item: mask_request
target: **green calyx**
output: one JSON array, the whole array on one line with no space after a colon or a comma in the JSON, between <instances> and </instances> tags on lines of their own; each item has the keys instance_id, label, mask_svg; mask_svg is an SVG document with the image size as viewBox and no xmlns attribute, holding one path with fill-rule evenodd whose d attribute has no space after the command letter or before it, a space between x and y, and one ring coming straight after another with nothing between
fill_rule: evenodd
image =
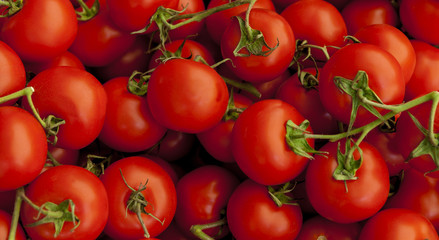
<instances>
[{"instance_id":1,"label":"green calyx","mask_svg":"<svg viewBox=\"0 0 439 240\"><path fill-rule=\"evenodd\" d=\"M57 134L58 134L60 126L64 124L65 124L65 120L56 117L52 115L50 115L43 119L43 120L45 124L44 127L46 131L47 138L49 143L53 144L51 145L56 145L56 144L58 140Z\"/></svg>"},{"instance_id":2,"label":"green calyx","mask_svg":"<svg viewBox=\"0 0 439 240\"><path fill-rule=\"evenodd\" d=\"M325 152L315 150L314 148L310 146L305 136L305 133L310 133L306 130L310 124L308 120L304 120L300 125L296 125L292 120L288 120L286 124L286 134L285 136L286 142L290 149L297 155L305 157L309 159L313 159L312 154L317 154L325 156Z\"/></svg>"},{"instance_id":3,"label":"green calyx","mask_svg":"<svg viewBox=\"0 0 439 240\"><path fill-rule=\"evenodd\" d=\"M284 205L293 205L298 206L298 204L290 194L294 189L296 185L296 181L293 185L290 181L280 186L267 186L268 192L271 198L275 203L278 207L282 207Z\"/></svg>"},{"instance_id":4,"label":"green calyx","mask_svg":"<svg viewBox=\"0 0 439 240\"><path fill-rule=\"evenodd\" d=\"M0 8L6 8L1 11L0 17L10 17L12 16L21 10L23 6L23 0L0 0Z\"/></svg>"},{"instance_id":5,"label":"green calyx","mask_svg":"<svg viewBox=\"0 0 439 240\"><path fill-rule=\"evenodd\" d=\"M98 14L98 13L100 9L100 5L99 0L95 0L92 6L93 7L88 7L84 2L83 0L77 0L82 9L81 11L75 11L77 15L77 20L80 21L87 21L91 19Z\"/></svg>"}]
</instances>

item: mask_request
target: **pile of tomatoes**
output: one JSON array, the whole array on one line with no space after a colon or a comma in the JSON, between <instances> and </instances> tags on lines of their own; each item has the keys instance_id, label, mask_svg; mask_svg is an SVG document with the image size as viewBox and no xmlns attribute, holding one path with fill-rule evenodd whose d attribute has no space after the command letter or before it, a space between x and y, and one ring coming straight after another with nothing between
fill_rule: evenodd
<instances>
[{"instance_id":1,"label":"pile of tomatoes","mask_svg":"<svg viewBox=\"0 0 439 240\"><path fill-rule=\"evenodd\" d=\"M439 3L433 0L154 0L0 0L0 239L85 239L145 240L232 239L242 240L367 239L438 239L439 223L439 111L437 107L439 100L439 32L434 29L439 23Z\"/></svg>"}]
</instances>

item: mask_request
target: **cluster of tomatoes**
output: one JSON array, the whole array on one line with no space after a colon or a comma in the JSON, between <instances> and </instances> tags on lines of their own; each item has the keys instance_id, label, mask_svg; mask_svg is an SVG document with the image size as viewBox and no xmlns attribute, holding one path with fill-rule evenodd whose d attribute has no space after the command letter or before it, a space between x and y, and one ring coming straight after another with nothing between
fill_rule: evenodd
<instances>
[{"instance_id":1,"label":"cluster of tomatoes","mask_svg":"<svg viewBox=\"0 0 439 240\"><path fill-rule=\"evenodd\" d=\"M287 240L298 239L439 239L439 153L438 149L439 99L439 32L434 30L439 21L439 4L434 0L207 0L0 0L0 154L0 239L85 239L146 240L229 239L246 240L269 239Z\"/></svg>"}]
</instances>

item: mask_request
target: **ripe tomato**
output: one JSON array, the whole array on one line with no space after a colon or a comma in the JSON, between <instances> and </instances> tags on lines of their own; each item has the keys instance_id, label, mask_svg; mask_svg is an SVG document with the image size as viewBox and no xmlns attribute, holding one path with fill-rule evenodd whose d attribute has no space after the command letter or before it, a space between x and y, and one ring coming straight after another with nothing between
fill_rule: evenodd
<instances>
[{"instance_id":1,"label":"ripe tomato","mask_svg":"<svg viewBox=\"0 0 439 240\"><path fill-rule=\"evenodd\" d=\"M175 218L176 223L179 228L189 239L197 239L190 230L191 226L201 224L213 223L225 217L225 210L230 196L239 184L239 179L227 170L221 167L213 165L205 165L185 174L178 182L176 187L178 203ZM230 232L225 225L204 230L207 235L220 239L227 235Z\"/></svg>"},{"instance_id":2,"label":"ripe tomato","mask_svg":"<svg viewBox=\"0 0 439 240\"><path fill-rule=\"evenodd\" d=\"M339 143L341 153L345 153L345 139L334 142L328 142L319 150L327 152L326 156L317 155L310 163L307 168L305 181L307 194L312 205L317 212L324 217L335 222L342 223L351 223L364 220L374 215L382 208L386 201L389 193L390 184L389 175L386 164L384 160L376 148L366 142L361 142L359 146L363 153L363 161L360 168L356 171L355 175L358 179L345 181L337 180L333 177L333 173L338 165L337 154L337 150ZM360 154L357 149L354 152L354 161L358 161Z\"/></svg>"},{"instance_id":3,"label":"ripe tomato","mask_svg":"<svg viewBox=\"0 0 439 240\"><path fill-rule=\"evenodd\" d=\"M160 141L158 145L154 146L148 150L148 153L152 155L157 156L167 161L172 162L182 158L188 155L195 145L196 147L197 139L194 134L186 133L180 131L176 131L168 129L165 134L165 135Z\"/></svg>"},{"instance_id":4,"label":"ripe tomato","mask_svg":"<svg viewBox=\"0 0 439 240\"><path fill-rule=\"evenodd\" d=\"M77 32L77 24L76 14L72 5L69 0L27 0L23 2L23 6L21 10L7 19L3 24L1 30L1 39L9 45L20 57L23 61L36 62L49 60L63 53L69 48L76 36Z\"/></svg>"},{"instance_id":5,"label":"ripe tomato","mask_svg":"<svg viewBox=\"0 0 439 240\"><path fill-rule=\"evenodd\" d=\"M320 46L322 47L327 46L331 46L340 47L345 45L344 38L347 34L346 24L341 14L336 7L326 1L319 0L313 1L298 1L288 6L281 14L288 22L292 29L295 37L298 40L307 40L309 44ZM320 50L312 49L312 53L315 58L319 60L325 61L327 60L324 54ZM332 55L337 49L330 47L328 49L329 54Z\"/></svg>"},{"instance_id":6,"label":"ripe tomato","mask_svg":"<svg viewBox=\"0 0 439 240\"><path fill-rule=\"evenodd\" d=\"M247 179L238 186L232 194L227 205L227 219L229 228L233 236L239 240L244 240L248 239L257 240L268 239L277 240L294 239L298 235L302 225L303 217L299 206L283 204L282 206L278 206L270 196L267 187L251 180Z\"/></svg>"},{"instance_id":7,"label":"ripe tomato","mask_svg":"<svg viewBox=\"0 0 439 240\"><path fill-rule=\"evenodd\" d=\"M215 70L205 64L185 59L171 59L155 69L151 76L148 86L147 100L152 114L159 123L168 128L176 131L180 131L188 133L197 133L209 129L219 122L223 116L227 107L229 94L225 82Z\"/></svg>"},{"instance_id":8,"label":"ripe tomato","mask_svg":"<svg viewBox=\"0 0 439 240\"><path fill-rule=\"evenodd\" d=\"M107 98L105 91L101 83L90 73L84 70L73 67L63 66L58 66L46 70L40 73L29 82L27 86L32 86L35 90L32 96L33 102L41 117L44 118L51 114L58 118L65 120L65 124L61 125L57 134L58 140L55 146L63 148L74 149L79 149L85 147L97 138L102 128L105 118ZM23 100L23 108L30 110L28 102Z\"/></svg>"},{"instance_id":9,"label":"ripe tomato","mask_svg":"<svg viewBox=\"0 0 439 240\"><path fill-rule=\"evenodd\" d=\"M434 29L435 25L439 20L439 2L432 0L401 0L399 6L399 14L402 25L409 35L415 39L427 42L433 45L439 44L439 34L437 31L433 31L430 29Z\"/></svg>"},{"instance_id":10,"label":"ripe tomato","mask_svg":"<svg viewBox=\"0 0 439 240\"><path fill-rule=\"evenodd\" d=\"M233 157L240 168L250 179L261 184L268 185L276 185L285 183L293 179L303 171L308 163L308 158L295 154L289 147L286 141L286 124L289 119L298 125L306 119L292 106L283 101L275 99L267 99L255 103L250 106L240 115L236 121L232 131L232 141L231 141ZM313 148L314 143L313 139L309 139L308 142ZM309 127L305 130L312 132L311 127Z\"/></svg>"},{"instance_id":11,"label":"ripe tomato","mask_svg":"<svg viewBox=\"0 0 439 240\"><path fill-rule=\"evenodd\" d=\"M174 216L176 208L176 191L173 181L165 170L152 160L145 157L133 156L121 159L111 164L100 177L107 191L109 199L109 217L104 232L113 239L139 239L144 236L144 232L137 216L135 212L127 205L129 200L134 197L133 192L128 186L140 191L144 201L148 202L147 206L139 205L139 211L143 209L157 218L155 219L146 213L141 213L142 220L151 237L155 237L166 229L172 220Z\"/></svg>"},{"instance_id":12,"label":"ripe tomato","mask_svg":"<svg viewBox=\"0 0 439 240\"><path fill-rule=\"evenodd\" d=\"M47 202L51 202L57 204L69 199L75 204L74 213L80 222L76 227L72 221L66 221L63 226L58 236L54 236L55 231L55 227L53 223L45 223L35 226L29 226L27 225L35 222L45 216L41 215L27 203L23 202L21 213L21 219L29 236L34 240L45 239L96 239L102 232L107 221L109 208L107 194L103 184L96 176L86 169L77 166L69 165L61 165L49 169L40 175L26 187L25 194L34 203L39 206ZM71 207L69 210L73 211Z\"/></svg>"},{"instance_id":13,"label":"ripe tomato","mask_svg":"<svg viewBox=\"0 0 439 240\"><path fill-rule=\"evenodd\" d=\"M85 67L78 57L77 57L72 53L68 51L67 51L54 58L47 61L41 62L25 63L25 69L35 74L37 74L44 70L49 69L47 68L58 66L70 66L85 70Z\"/></svg>"},{"instance_id":14,"label":"ripe tomato","mask_svg":"<svg viewBox=\"0 0 439 240\"><path fill-rule=\"evenodd\" d=\"M9 234L10 232L10 228L12 217L8 212L4 212L6 211L0 209L0 239L8 239ZM14 240L27 240L26 235L21 225L18 225L17 227L16 234Z\"/></svg>"},{"instance_id":15,"label":"ripe tomato","mask_svg":"<svg viewBox=\"0 0 439 240\"><path fill-rule=\"evenodd\" d=\"M185 39L189 36L194 36L198 34L205 26L205 19L200 20L202 21L197 21L189 23L175 29L169 31L169 37L174 41L178 39ZM180 11L185 10L180 14L188 14L197 13L205 10L206 8L203 0L179 0L175 10ZM173 22L174 25L185 20L180 20Z\"/></svg>"},{"instance_id":16,"label":"ripe tomato","mask_svg":"<svg viewBox=\"0 0 439 240\"><path fill-rule=\"evenodd\" d=\"M250 11L249 24L252 29L259 30L263 35L265 41L269 47L275 49L265 56L249 55L251 56L235 56L234 51L241 39L241 32L240 25L237 18L234 18L223 33L220 45L223 58L229 58L231 61L226 62L229 69L237 76L243 80L250 82L260 82L269 81L279 76L286 71L293 59L296 47L294 34L290 26L284 17L274 11L260 8L255 8ZM248 48L244 48L237 52L244 55L249 54ZM238 16L245 20L245 11ZM270 50L266 46L262 46L262 51Z\"/></svg>"},{"instance_id":17,"label":"ripe tomato","mask_svg":"<svg viewBox=\"0 0 439 240\"><path fill-rule=\"evenodd\" d=\"M397 104L402 103L404 96L405 84L400 66L396 59L389 53L383 49L375 45L367 43L357 43L348 45L340 49L328 60L322 69L319 81L319 95L324 106L332 116L343 123L348 124L350 120L352 105L352 100L351 96L340 90L333 81L337 75L347 79L353 80L359 70L365 71L368 77L368 85L381 100L385 104ZM353 126L356 127L366 124L377 118L361 106L360 106ZM382 114L385 110L375 108Z\"/></svg>"},{"instance_id":18,"label":"ripe tomato","mask_svg":"<svg viewBox=\"0 0 439 240\"><path fill-rule=\"evenodd\" d=\"M411 43L409 39L402 31L395 27L391 25L385 24L374 24L363 27L354 34L355 38L364 43L369 43L374 44L384 49L393 55L399 63L402 70L405 83L409 82L410 79L414 71L416 63L416 55L415 50Z\"/></svg>"},{"instance_id":19,"label":"ripe tomato","mask_svg":"<svg viewBox=\"0 0 439 240\"><path fill-rule=\"evenodd\" d=\"M129 91L128 88L129 77L119 77L109 80L103 85L108 99L107 104L104 124L98 138L105 144L115 150L125 152L137 152L145 150L151 147L159 141L164 136L166 129L155 120L151 114L145 96L139 96Z\"/></svg>"},{"instance_id":20,"label":"ripe tomato","mask_svg":"<svg viewBox=\"0 0 439 240\"><path fill-rule=\"evenodd\" d=\"M295 240L308 240L331 239L356 240L361 230L361 225L358 223L351 223L347 224L337 223L329 220L319 215L317 215L304 221L301 229L299 234Z\"/></svg>"},{"instance_id":21,"label":"ripe tomato","mask_svg":"<svg viewBox=\"0 0 439 240\"><path fill-rule=\"evenodd\" d=\"M439 239L438 235L430 221L420 214L412 210L395 208L393 209L388 209L380 211L374 216L368 220L362 229L359 236L359 240L365 240L372 239L376 240L399 239L411 240L424 239L435 240Z\"/></svg>"},{"instance_id":22,"label":"ripe tomato","mask_svg":"<svg viewBox=\"0 0 439 240\"><path fill-rule=\"evenodd\" d=\"M43 168L46 161L47 149L47 144L46 135L42 127L33 115L22 109L14 106L5 106L0 108L0 140L2 143L0 149L0 191L12 190L25 185L29 183L37 177Z\"/></svg>"},{"instance_id":23,"label":"ripe tomato","mask_svg":"<svg viewBox=\"0 0 439 240\"><path fill-rule=\"evenodd\" d=\"M396 27L400 27L400 21L397 10L393 6L391 2L386 0L354 0L347 3L345 7L340 11L346 23L348 34L352 35L354 34L363 27L370 25L377 24L387 24Z\"/></svg>"},{"instance_id":24,"label":"ripe tomato","mask_svg":"<svg viewBox=\"0 0 439 240\"><path fill-rule=\"evenodd\" d=\"M20 58L13 49L9 47L6 43L0 41L0 71L2 76L2 80L0 82L0 97L2 97L12 93L20 90L24 88L26 83L26 74L25 69L22 62ZM18 99L14 99L4 103L0 103L0 106L13 105Z\"/></svg>"}]
</instances>

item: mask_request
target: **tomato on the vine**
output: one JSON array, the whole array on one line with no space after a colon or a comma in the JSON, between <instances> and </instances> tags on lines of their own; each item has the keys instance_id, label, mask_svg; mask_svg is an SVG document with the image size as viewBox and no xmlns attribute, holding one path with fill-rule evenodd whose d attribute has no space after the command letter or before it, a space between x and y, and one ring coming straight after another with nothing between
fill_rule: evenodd
<instances>
[{"instance_id":1,"label":"tomato on the vine","mask_svg":"<svg viewBox=\"0 0 439 240\"><path fill-rule=\"evenodd\" d=\"M12 93L20 90L25 87L26 83L26 74L25 69L21 60L17 53L4 42L0 41L0 71L2 76L2 80L0 82L0 97L2 97ZM0 106L13 105L18 99L14 99L8 101L4 103L0 103Z\"/></svg>"},{"instance_id":2,"label":"tomato on the vine","mask_svg":"<svg viewBox=\"0 0 439 240\"><path fill-rule=\"evenodd\" d=\"M0 239L8 239L9 233L10 235L10 227L12 219L12 217L8 212L4 212L6 211L0 209ZM21 225L18 225L16 231L16 238L13 239L15 240L27 240L26 235Z\"/></svg>"}]
</instances>

